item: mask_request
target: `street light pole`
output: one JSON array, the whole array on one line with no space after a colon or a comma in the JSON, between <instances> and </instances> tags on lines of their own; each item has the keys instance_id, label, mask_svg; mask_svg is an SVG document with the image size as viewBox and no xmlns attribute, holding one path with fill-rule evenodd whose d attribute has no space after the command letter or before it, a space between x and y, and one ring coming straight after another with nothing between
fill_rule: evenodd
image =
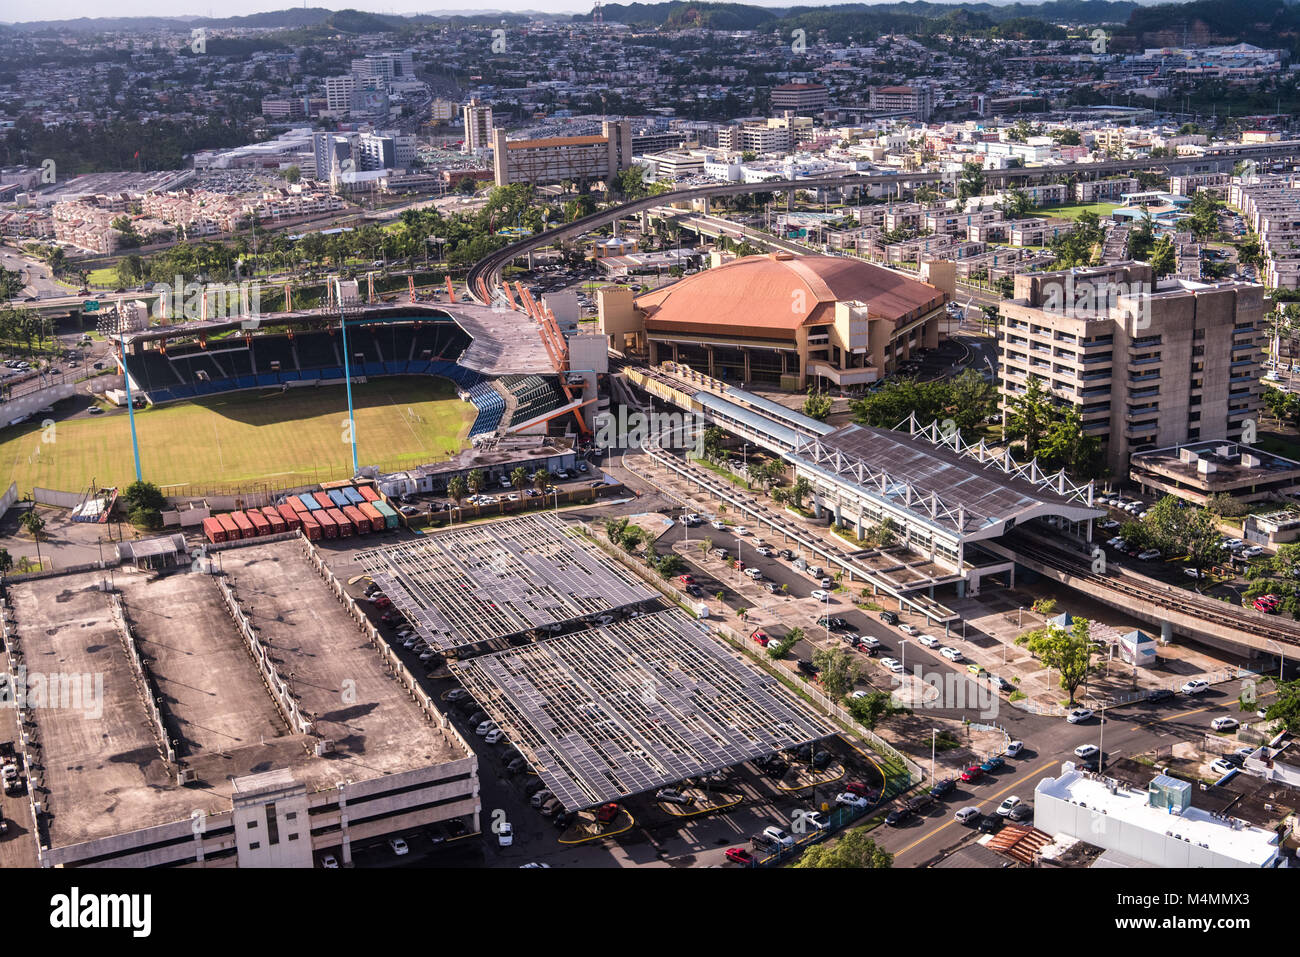
<instances>
[{"instance_id":1,"label":"street light pole","mask_svg":"<svg viewBox=\"0 0 1300 957\"><path fill-rule=\"evenodd\" d=\"M932 750L931 773L931 777L932 783L935 779L936 740L937 729L932 729Z\"/></svg>"}]
</instances>

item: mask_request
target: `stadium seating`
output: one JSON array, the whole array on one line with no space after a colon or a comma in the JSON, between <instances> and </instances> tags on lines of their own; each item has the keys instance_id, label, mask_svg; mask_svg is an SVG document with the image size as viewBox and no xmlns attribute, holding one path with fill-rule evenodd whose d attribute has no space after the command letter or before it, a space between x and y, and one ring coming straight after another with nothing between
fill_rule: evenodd
<instances>
[{"instance_id":1,"label":"stadium seating","mask_svg":"<svg viewBox=\"0 0 1300 957\"><path fill-rule=\"evenodd\" d=\"M291 338L285 334L256 335L247 341L238 335L208 342L206 349L194 342L171 347L166 354L152 349L129 357L126 362L134 384L155 404L241 389L273 386L298 380L340 379L344 376L341 337L337 332L298 332ZM348 327L349 350L361 356L353 365L354 374L370 377L386 375L433 375L451 379L462 390L471 390L482 383L483 376L455 362L472 340L455 322L424 322L416 323L359 323ZM485 390L502 405L494 414L476 405L487 432L495 429L504 410L504 400L488 386Z\"/></svg>"},{"instance_id":2,"label":"stadium seating","mask_svg":"<svg viewBox=\"0 0 1300 957\"><path fill-rule=\"evenodd\" d=\"M568 401L558 384L558 380L553 376L527 375L503 376L499 381L518 401L510 422L511 426L520 425L562 407Z\"/></svg>"},{"instance_id":3,"label":"stadium seating","mask_svg":"<svg viewBox=\"0 0 1300 957\"><path fill-rule=\"evenodd\" d=\"M469 433L470 438L479 434L495 432L505 411L505 399L488 383L480 383L469 390L469 400L480 410Z\"/></svg>"}]
</instances>

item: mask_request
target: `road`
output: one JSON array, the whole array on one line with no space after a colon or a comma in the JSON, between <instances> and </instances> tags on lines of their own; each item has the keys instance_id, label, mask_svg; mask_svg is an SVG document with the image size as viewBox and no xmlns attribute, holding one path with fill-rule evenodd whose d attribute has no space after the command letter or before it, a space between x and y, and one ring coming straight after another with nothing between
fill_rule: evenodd
<instances>
[{"instance_id":1,"label":"road","mask_svg":"<svg viewBox=\"0 0 1300 957\"><path fill-rule=\"evenodd\" d=\"M20 251L9 247L0 246L0 266L11 272L20 272L25 281L22 297L13 301L13 305L21 305L24 297L35 296L42 298L52 298L67 296L67 289L54 281L50 269L45 265L22 255Z\"/></svg>"}]
</instances>

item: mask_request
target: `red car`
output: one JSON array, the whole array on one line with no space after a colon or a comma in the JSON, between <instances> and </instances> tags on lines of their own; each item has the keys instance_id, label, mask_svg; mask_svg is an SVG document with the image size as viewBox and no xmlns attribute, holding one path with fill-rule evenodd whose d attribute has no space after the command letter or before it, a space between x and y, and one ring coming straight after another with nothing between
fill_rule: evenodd
<instances>
[{"instance_id":1,"label":"red car","mask_svg":"<svg viewBox=\"0 0 1300 957\"><path fill-rule=\"evenodd\" d=\"M871 803L875 803L879 798L879 792L875 789L871 788L860 782L850 782L843 787L845 791L862 798Z\"/></svg>"},{"instance_id":2,"label":"red car","mask_svg":"<svg viewBox=\"0 0 1300 957\"><path fill-rule=\"evenodd\" d=\"M375 608L384 609L391 608L392 604L391 600L387 597L382 595L374 599L373 603Z\"/></svg>"},{"instance_id":3,"label":"red car","mask_svg":"<svg viewBox=\"0 0 1300 957\"><path fill-rule=\"evenodd\" d=\"M961 779L964 782L972 782L980 778L984 775L983 769L978 765L972 765L962 772Z\"/></svg>"},{"instance_id":4,"label":"red car","mask_svg":"<svg viewBox=\"0 0 1300 957\"><path fill-rule=\"evenodd\" d=\"M730 861L740 864L747 865L752 865L755 859L748 851L742 848L730 848L725 853L726 858Z\"/></svg>"},{"instance_id":5,"label":"red car","mask_svg":"<svg viewBox=\"0 0 1300 957\"><path fill-rule=\"evenodd\" d=\"M688 585L695 584L695 580L691 574L683 574L678 577L679 582L684 585Z\"/></svg>"},{"instance_id":6,"label":"red car","mask_svg":"<svg viewBox=\"0 0 1300 957\"><path fill-rule=\"evenodd\" d=\"M611 802L601 806L596 812L596 818L598 822L607 823L615 819L619 812L619 804Z\"/></svg>"},{"instance_id":7,"label":"red car","mask_svg":"<svg viewBox=\"0 0 1300 957\"><path fill-rule=\"evenodd\" d=\"M1253 607L1257 610L1268 613L1274 613L1277 609L1279 602L1278 596L1271 594L1266 594L1254 600Z\"/></svg>"},{"instance_id":8,"label":"red car","mask_svg":"<svg viewBox=\"0 0 1300 957\"><path fill-rule=\"evenodd\" d=\"M752 640L764 647L768 645L771 637L761 630L756 630L751 636Z\"/></svg>"}]
</instances>

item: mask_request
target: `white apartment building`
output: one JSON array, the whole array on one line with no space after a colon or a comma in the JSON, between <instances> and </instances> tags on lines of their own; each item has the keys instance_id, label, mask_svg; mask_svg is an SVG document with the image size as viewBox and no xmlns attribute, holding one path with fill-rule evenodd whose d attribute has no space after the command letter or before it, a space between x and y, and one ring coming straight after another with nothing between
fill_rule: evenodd
<instances>
[{"instance_id":1,"label":"white apartment building","mask_svg":"<svg viewBox=\"0 0 1300 957\"><path fill-rule=\"evenodd\" d=\"M476 98L472 98L462 109L464 128L464 137L462 152L471 154L493 147L493 117L491 105L482 103Z\"/></svg>"},{"instance_id":2,"label":"white apartment building","mask_svg":"<svg viewBox=\"0 0 1300 957\"><path fill-rule=\"evenodd\" d=\"M332 113L344 114L350 111L352 103L352 96L356 88L356 79L351 73L346 75L326 78L325 83L326 98L328 111Z\"/></svg>"}]
</instances>

